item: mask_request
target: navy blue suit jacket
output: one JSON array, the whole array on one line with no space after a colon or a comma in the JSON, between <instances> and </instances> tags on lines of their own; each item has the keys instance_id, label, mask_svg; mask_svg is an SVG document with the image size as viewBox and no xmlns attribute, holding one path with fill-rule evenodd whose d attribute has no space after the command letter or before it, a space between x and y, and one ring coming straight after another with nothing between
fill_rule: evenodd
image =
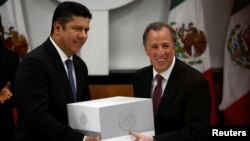
<instances>
[{"instance_id":1,"label":"navy blue suit jacket","mask_svg":"<svg viewBox=\"0 0 250 141\"><path fill-rule=\"evenodd\" d=\"M49 38L43 44L32 51L22 60L16 74L16 87L18 107L18 113L19 115L14 136L14 141L81 141L85 136L68 126L67 108L67 104L73 102L73 98L72 93L65 68L57 51L50 40ZM76 75L77 91L77 100L80 101L90 100L90 95L88 85L88 72L87 67L83 60L73 54L73 61Z\"/></svg>"}]
</instances>

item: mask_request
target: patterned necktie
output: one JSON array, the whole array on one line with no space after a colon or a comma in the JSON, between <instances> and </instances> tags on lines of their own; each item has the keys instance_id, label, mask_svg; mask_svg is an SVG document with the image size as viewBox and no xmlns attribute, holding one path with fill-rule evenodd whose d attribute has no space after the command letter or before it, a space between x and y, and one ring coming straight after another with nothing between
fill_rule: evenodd
<instances>
[{"instance_id":1,"label":"patterned necktie","mask_svg":"<svg viewBox=\"0 0 250 141\"><path fill-rule=\"evenodd\" d=\"M72 66L73 68L72 60L68 59L67 61L66 59L66 63L68 71L68 75L71 87L74 100L75 102L76 100L76 90L75 83L73 75L73 71Z\"/></svg>"},{"instance_id":2,"label":"patterned necktie","mask_svg":"<svg viewBox=\"0 0 250 141\"><path fill-rule=\"evenodd\" d=\"M163 77L161 75L157 74L156 76L157 82L157 84L154 90L153 95L153 103L154 115L155 117L158 110L158 108L160 104L162 92L162 83Z\"/></svg>"}]
</instances>

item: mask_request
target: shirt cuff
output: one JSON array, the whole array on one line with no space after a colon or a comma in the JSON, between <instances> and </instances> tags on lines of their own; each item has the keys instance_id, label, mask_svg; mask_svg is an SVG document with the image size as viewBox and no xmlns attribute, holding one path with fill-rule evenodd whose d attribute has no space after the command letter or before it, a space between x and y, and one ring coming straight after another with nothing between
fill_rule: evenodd
<instances>
[{"instance_id":1,"label":"shirt cuff","mask_svg":"<svg viewBox=\"0 0 250 141\"><path fill-rule=\"evenodd\" d=\"M85 141L86 137L87 136L84 136L83 141Z\"/></svg>"}]
</instances>

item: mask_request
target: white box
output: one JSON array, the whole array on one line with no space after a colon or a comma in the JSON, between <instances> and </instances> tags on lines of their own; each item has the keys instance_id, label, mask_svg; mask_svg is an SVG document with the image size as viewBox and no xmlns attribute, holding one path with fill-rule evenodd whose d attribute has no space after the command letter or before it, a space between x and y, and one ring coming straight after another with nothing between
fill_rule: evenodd
<instances>
[{"instance_id":1,"label":"white box","mask_svg":"<svg viewBox=\"0 0 250 141\"><path fill-rule=\"evenodd\" d=\"M94 100L82 102L72 103L67 105L68 112L69 124L73 129L76 129L85 134L90 135L96 135L100 136L103 141L113 141L117 140L122 141L132 141L133 137L129 133L130 130L138 132L152 136L155 135L154 128L154 119L153 114L152 99L146 98L125 97L121 96L116 96L118 97L113 97Z\"/></svg>"}]
</instances>

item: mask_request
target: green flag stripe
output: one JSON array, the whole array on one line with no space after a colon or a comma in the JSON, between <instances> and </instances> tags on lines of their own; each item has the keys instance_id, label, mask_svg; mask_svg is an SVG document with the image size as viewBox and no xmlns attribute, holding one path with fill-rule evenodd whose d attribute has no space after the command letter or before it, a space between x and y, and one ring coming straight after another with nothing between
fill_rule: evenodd
<instances>
[{"instance_id":1,"label":"green flag stripe","mask_svg":"<svg viewBox=\"0 0 250 141\"><path fill-rule=\"evenodd\" d=\"M185 1L186 0L171 0L170 10L172 10L173 9L181 3Z\"/></svg>"},{"instance_id":2,"label":"green flag stripe","mask_svg":"<svg viewBox=\"0 0 250 141\"><path fill-rule=\"evenodd\" d=\"M248 0L235 0L234 3L232 11L231 16L235 14L239 11L243 9L249 5L250 3L250 1Z\"/></svg>"},{"instance_id":3,"label":"green flag stripe","mask_svg":"<svg viewBox=\"0 0 250 141\"><path fill-rule=\"evenodd\" d=\"M8 0L0 0L0 6L1 6Z\"/></svg>"}]
</instances>

